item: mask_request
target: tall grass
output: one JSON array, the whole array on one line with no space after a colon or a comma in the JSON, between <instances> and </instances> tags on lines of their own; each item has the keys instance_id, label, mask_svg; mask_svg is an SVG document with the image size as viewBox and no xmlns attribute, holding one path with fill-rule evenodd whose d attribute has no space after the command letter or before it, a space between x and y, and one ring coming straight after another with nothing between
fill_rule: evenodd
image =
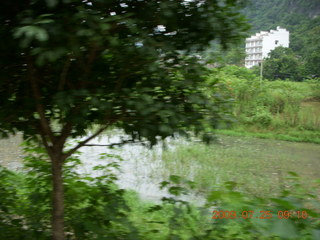
<instances>
[{"instance_id":1,"label":"tall grass","mask_svg":"<svg viewBox=\"0 0 320 240\"><path fill-rule=\"evenodd\" d=\"M207 80L213 82L219 80L220 84L217 88L226 96L231 96L234 100L232 112L237 121L234 125L234 129L247 129L248 131L263 132L271 132L284 135L286 134L292 137L292 132L300 131L301 141L316 142L320 142L320 80L300 82L284 81L272 81L264 80L260 82L259 78L253 74L250 70L234 66L229 66L219 70L212 70L215 72ZM308 131L312 131L318 133L310 135Z\"/></svg>"},{"instance_id":2,"label":"tall grass","mask_svg":"<svg viewBox=\"0 0 320 240\"><path fill-rule=\"evenodd\" d=\"M232 137L223 135L219 135L216 144L209 145L193 142L188 144L184 143L170 150L163 152L162 158L164 167L161 169L157 169L157 174L161 174L165 178L172 174L186 177L191 179L197 183L197 188L200 194L206 193L219 188L225 181L233 181L239 183L239 189L244 192L263 197L276 195L281 191L283 183L283 179L289 171L297 172L302 176L307 187L315 179L320 178L320 174L315 170L319 167L318 158L320 151L317 145L302 143L293 143L271 140L257 139L248 137Z\"/></svg>"}]
</instances>

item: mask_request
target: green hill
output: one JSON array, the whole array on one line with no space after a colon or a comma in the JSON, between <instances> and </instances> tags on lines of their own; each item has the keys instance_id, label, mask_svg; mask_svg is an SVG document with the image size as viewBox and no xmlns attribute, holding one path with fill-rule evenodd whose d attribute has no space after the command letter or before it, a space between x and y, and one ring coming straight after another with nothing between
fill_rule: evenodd
<instances>
[{"instance_id":1,"label":"green hill","mask_svg":"<svg viewBox=\"0 0 320 240\"><path fill-rule=\"evenodd\" d=\"M316 18L320 15L320 1L318 0L255 0L249 0L247 6L244 10L245 15L249 18L249 21L252 25L252 31L255 32L255 31L268 30L274 28L279 25L287 28L292 31L298 27L302 25L306 24Z\"/></svg>"},{"instance_id":2,"label":"green hill","mask_svg":"<svg viewBox=\"0 0 320 240\"><path fill-rule=\"evenodd\" d=\"M290 47L301 60L301 64L305 64L305 72L306 76L316 77L320 77L320 0L307 0L309 1L301 0L249 0L247 6L242 12L247 16L249 22L252 26L251 33L255 33L263 30L266 31L274 29L278 26L284 27L290 31Z\"/></svg>"}]
</instances>

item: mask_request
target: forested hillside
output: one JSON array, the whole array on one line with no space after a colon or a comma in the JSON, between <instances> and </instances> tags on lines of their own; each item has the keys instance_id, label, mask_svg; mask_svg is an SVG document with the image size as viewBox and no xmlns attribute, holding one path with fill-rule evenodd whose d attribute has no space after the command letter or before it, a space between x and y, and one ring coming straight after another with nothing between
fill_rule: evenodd
<instances>
[{"instance_id":1,"label":"forested hillside","mask_svg":"<svg viewBox=\"0 0 320 240\"><path fill-rule=\"evenodd\" d=\"M289 29L289 30L293 30L299 26L307 24L317 17L320 13L320 0L254 0L249 0L248 6L245 8L244 13L248 16L249 20L252 25L252 31L254 32L264 30L268 30L275 27L279 25L283 26Z\"/></svg>"},{"instance_id":2,"label":"forested hillside","mask_svg":"<svg viewBox=\"0 0 320 240\"><path fill-rule=\"evenodd\" d=\"M303 78L314 77L320 77L320 0L248 0L246 8L243 11L252 27L250 31L251 34L262 31L269 31L270 29L274 29L278 26L284 27L290 31L290 46L296 58L299 59L300 63L299 69L301 69ZM245 50L243 44L240 48L231 50L225 57L225 62L231 64L237 64L243 66L244 53L240 54L238 53Z\"/></svg>"},{"instance_id":3,"label":"forested hillside","mask_svg":"<svg viewBox=\"0 0 320 240\"><path fill-rule=\"evenodd\" d=\"M252 26L251 31L253 33L261 31L269 31L270 29L274 29L278 26L284 27L290 31L290 47L301 60L301 64L305 65L304 70L305 76L318 77L320 76L320 0L307 0L309 1L301 0L250 0L247 6L244 10L244 12Z\"/></svg>"}]
</instances>

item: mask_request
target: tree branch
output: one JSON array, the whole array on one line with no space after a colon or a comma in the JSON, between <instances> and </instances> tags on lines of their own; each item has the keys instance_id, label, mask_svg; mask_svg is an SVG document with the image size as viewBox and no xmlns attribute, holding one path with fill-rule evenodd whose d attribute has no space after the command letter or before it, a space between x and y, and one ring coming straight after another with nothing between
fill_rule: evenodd
<instances>
[{"instance_id":1,"label":"tree branch","mask_svg":"<svg viewBox=\"0 0 320 240\"><path fill-rule=\"evenodd\" d=\"M96 58L100 50L94 43L88 55L88 58L84 69L83 80L81 83L81 88L85 88L86 86L86 84L85 84L90 73L92 69L94 61Z\"/></svg>"},{"instance_id":2,"label":"tree branch","mask_svg":"<svg viewBox=\"0 0 320 240\"><path fill-rule=\"evenodd\" d=\"M45 116L45 111L44 107L41 102L41 95L37 81L35 77L34 78L34 73L35 71L31 60L29 59L28 59L29 79L31 84L33 95L36 101L36 109L40 117L40 125L43 132L46 136L48 136L52 144L55 142L55 138L52 131L48 120Z\"/></svg>"},{"instance_id":3,"label":"tree branch","mask_svg":"<svg viewBox=\"0 0 320 240\"><path fill-rule=\"evenodd\" d=\"M69 157L88 142L97 136L105 130L110 126L110 123L106 125L107 126L102 127L92 135L86 139L77 144L76 146L65 153L63 155L63 160Z\"/></svg>"},{"instance_id":4,"label":"tree branch","mask_svg":"<svg viewBox=\"0 0 320 240\"><path fill-rule=\"evenodd\" d=\"M69 122L67 122L62 128L61 133L57 141L57 145L62 151L63 149L64 145L72 130L72 124Z\"/></svg>"},{"instance_id":5,"label":"tree branch","mask_svg":"<svg viewBox=\"0 0 320 240\"><path fill-rule=\"evenodd\" d=\"M144 141L137 141L139 142L132 140L127 140L119 143L105 144L86 144L82 146L95 147L95 146L102 147L106 147L121 146L125 144L131 143L132 144L147 143Z\"/></svg>"},{"instance_id":6,"label":"tree branch","mask_svg":"<svg viewBox=\"0 0 320 240\"><path fill-rule=\"evenodd\" d=\"M51 157L52 153L52 149L51 145L50 147L46 138L46 135L43 131L40 125L40 127L39 127L40 135L41 139L43 144L44 144L45 148L46 149L49 156Z\"/></svg>"},{"instance_id":7,"label":"tree branch","mask_svg":"<svg viewBox=\"0 0 320 240\"><path fill-rule=\"evenodd\" d=\"M69 57L68 57L65 62L63 68L62 73L61 71L60 79L58 87L58 90L61 91L63 90L66 82L66 78L68 71L70 67L71 62Z\"/></svg>"}]
</instances>

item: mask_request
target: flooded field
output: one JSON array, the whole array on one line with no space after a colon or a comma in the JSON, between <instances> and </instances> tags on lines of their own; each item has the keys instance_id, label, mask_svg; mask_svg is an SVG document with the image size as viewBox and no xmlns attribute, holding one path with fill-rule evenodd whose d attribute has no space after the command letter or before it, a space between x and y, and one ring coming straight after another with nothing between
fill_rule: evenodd
<instances>
[{"instance_id":1,"label":"flooded field","mask_svg":"<svg viewBox=\"0 0 320 240\"><path fill-rule=\"evenodd\" d=\"M199 185L196 187L202 191L210 191L220 186L227 181L233 181L239 184L239 190L263 197L276 196L287 183L288 172L296 172L300 177L300 181L308 187L314 186L315 179L320 179L320 145L307 143L297 143L267 139L261 139L249 137L239 137L220 135L216 144L210 145L206 145L198 143L178 146L174 151L168 151L163 154L162 159L164 163L163 174L174 174L188 176L191 172L194 181Z\"/></svg>"},{"instance_id":2,"label":"flooded field","mask_svg":"<svg viewBox=\"0 0 320 240\"><path fill-rule=\"evenodd\" d=\"M219 185L223 182L232 180L244 185L246 190L255 194L274 192L279 190L279 185L288 171L297 172L306 184L320 178L320 145L308 143L295 143L283 141L245 137L236 137L219 135L216 144L207 146L198 142L187 142L182 139L168 140L167 144L168 148L165 151L160 143L151 150L141 145L125 145L124 147L111 149L99 146L82 147L80 158L84 164L77 170L82 173L90 174L93 167L108 162L120 160L116 156L123 159L120 163L121 169L118 183L120 187L137 191L144 199L156 200L168 194L158 189L159 183L167 179L170 174L177 174L194 180L205 189ZM18 135L5 140L0 140L0 164L14 170L21 165L22 151L20 145L22 137ZM90 144L107 144L120 142L120 135L114 132L108 136L102 136L90 142ZM100 159L102 153L113 155L104 160ZM199 201L197 194L188 198Z\"/></svg>"}]
</instances>

